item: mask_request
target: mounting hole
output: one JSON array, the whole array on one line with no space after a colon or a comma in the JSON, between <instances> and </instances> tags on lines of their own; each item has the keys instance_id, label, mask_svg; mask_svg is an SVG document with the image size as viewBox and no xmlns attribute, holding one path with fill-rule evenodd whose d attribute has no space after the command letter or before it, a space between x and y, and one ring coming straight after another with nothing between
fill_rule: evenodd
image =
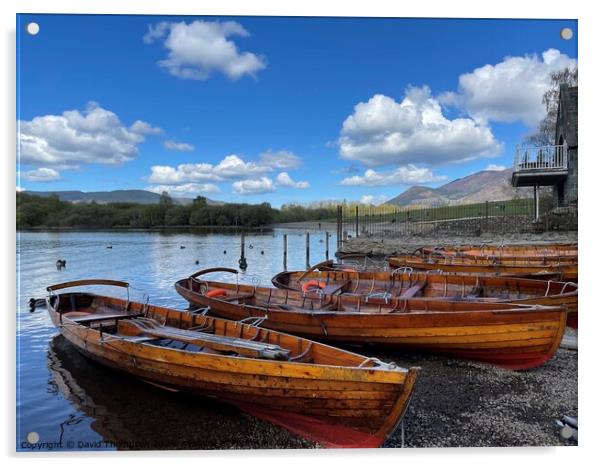
<instances>
[{"instance_id":1,"label":"mounting hole","mask_svg":"<svg viewBox=\"0 0 602 466\"><path fill-rule=\"evenodd\" d=\"M562 39L566 40L570 40L573 36L573 32L571 28L564 28L560 31L560 35Z\"/></svg>"},{"instance_id":2,"label":"mounting hole","mask_svg":"<svg viewBox=\"0 0 602 466\"><path fill-rule=\"evenodd\" d=\"M26 32L31 35L36 35L38 34L40 29L39 24L35 22L31 22L26 25Z\"/></svg>"}]
</instances>

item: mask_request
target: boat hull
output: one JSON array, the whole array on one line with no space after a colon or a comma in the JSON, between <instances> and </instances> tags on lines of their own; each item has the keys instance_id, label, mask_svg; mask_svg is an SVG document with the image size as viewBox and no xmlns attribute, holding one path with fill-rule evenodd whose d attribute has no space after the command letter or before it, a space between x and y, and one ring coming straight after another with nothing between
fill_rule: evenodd
<instances>
[{"instance_id":1,"label":"boat hull","mask_svg":"<svg viewBox=\"0 0 602 466\"><path fill-rule=\"evenodd\" d=\"M406 267L416 270L429 270L450 273L484 274L494 276L508 276L538 279L539 278L553 278L560 281L578 281L578 267L576 263L568 262L553 263L549 261L545 263L536 261L522 260L504 260L498 261L493 259L479 258L458 257L440 258L409 256L398 256L389 258L389 266L394 269Z\"/></svg>"},{"instance_id":2,"label":"boat hull","mask_svg":"<svg viewBox=\"0 0 602 466\"><path fill-rule=\"evenodd\" d=\"M527 369L539 366L553 356L561 341L566 322L566 308L516 309L506 304L505 309L472 311L434 312L388 312L376 313L337 311L310 311L278 310L271 307L263 308L256 305L246 305L208 297L187 287L190 280L185 279L176 283L176 291L195 306L208 306L214 314L230 319L239 319L251 316L268 316L261 326L314 339L338 343L373 344L401 349L434 352L492 363L508 369Z\"/></svg>"},{"instance_id":3,"label":"boat hull","mask_svg":"<svg viewBox=\"0 0 602 466\"><path fill-rule=\"evenodd\" d=\"M159 346L133 342L101 334L98 330L75 324L61 315L49 304L48 310L53 322L68 341L85 356L103 365L123 372L163 388L208 396L237 406L247 412L280 425L292 431L330 447L377 447L393 432L408 406L418 369L388 371L376 369L261 360L208 353L183 352ZM237 325L235 323L174 310L167 314L166 325L200 324L210 319L218 325ZM241 337L269 335L267 341L284 341L291 338L301 341L298 345L308 344L295 337L238 323ZM321 345L313 350L328 353L328 346ZM148 316L152 318L154 306L146 307ZM329 437L324 437L322 433L329 430L334 433Z\"/></svg>"},{"instance_id":4,"label":"boat hull","mask_svg":"<svg viewBox=\"0 0 602 466\"><path fill-rule=\"evenodd\" d=\"M538 280L510 277L499 277L482 275L432 274L422 272L402 273L355 271L285 271L272 277L272 283L276 288L300 291L309 283L322 284L320 293L336 293L366 296L387 294L392 297L403 297L405 293L411 293L414 285L424 284L416 294L411 296L416 299L459 300L471 301L480 300L488 302L513 303L523 305L564 306L568 309L567 325L577 328L578 296L578 288L576 283ZM478 295L471 294L474 289L479 289Z\"/></svg>"}]
</instances>

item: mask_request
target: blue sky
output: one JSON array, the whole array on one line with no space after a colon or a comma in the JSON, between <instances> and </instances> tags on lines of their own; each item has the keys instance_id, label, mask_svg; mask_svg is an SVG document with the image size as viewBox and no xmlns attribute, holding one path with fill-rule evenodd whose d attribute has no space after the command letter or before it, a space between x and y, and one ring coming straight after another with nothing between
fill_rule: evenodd
<instances>
[{"instance_id":1,"label":"blue sky","mask_svg":"<svg viewBox=\"0 0 602 466\"><path fill-rule=\"evenodd\" d=\"M511 165L514 147L543 115L540 99L550 71L577 64L577 22L573 20L484 20L129 16L22 15L17 17L19 154L20 188L28 190L59 190L166 189L176 196L194 197L200 195L227 201L284 203L334 199L383 201L416 184L434 187L479 170ZM37 21L41 30L35 37L26 33L25 24ZM568 26L575 32L572 40L563 40L558 32Z\"/></svg>"}]
</instances>

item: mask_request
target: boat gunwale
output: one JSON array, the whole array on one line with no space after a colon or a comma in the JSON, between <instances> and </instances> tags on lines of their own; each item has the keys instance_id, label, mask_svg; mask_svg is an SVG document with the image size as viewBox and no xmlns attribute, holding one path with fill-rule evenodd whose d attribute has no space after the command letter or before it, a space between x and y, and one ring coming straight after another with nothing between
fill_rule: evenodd
<instances>
[{"instance_id":1,"label":"boat gunwale","mask_svg":"<svg viewBox=\"0 0 602 466\"><path fill-rule=\"evenodd\" d=\"M420 309L407 311L397 310L387 313L372 312L349 310L315 310L307 309L301 306L295 306L291 309L278 309L247 304L237 304L218 297L207 297L201 293L181 284L189 280L185 278L177 281L175 287L183 288L186 292L195 294L209 300L213 300L228 304L238 305L263 311L278 312L316 316L330 316L334 315L347 316L407 316L426 315L430 316L445 315L456 315L478 313L495 313L548 312L567 312L566 305L550 305L524 304L508 302L470 300L462 301L453 301L442 299L408 298L393 298L387 301L376 298L366 298L361 295L331 295L335 297L354 298L365 303L375 305L395 303L395 307L398 303L424 302L435 301L439 303L444 302L463 304L494 306L500 305L500 307L493 307L489 309L443 310ZM268 287L261 287L253 285L226 283L228 282L203 281L209 285L213 284L228 285L234 287L244 286L257 290L258 288L269 289ZM282 289L278 290L290 292L305 296L301 291Z\"/></svg>"},{"instance_id":2,"label":"boat gunwale","mask_svg":"<svg viewBox=\"0 0 602 466\"><path fill-rule=\"evenodd\" d=\"M293 367L304 368L317 367L326 369L330 371L343 371L352 370L368 374L372 371L381 371L389 373L398 373L406 375L414 368L407 368L395 365L393 367L388 363L321 342L284 332L263 327L259 327L264 331L274 334L280 334L295 338L300 341L310 343L332 351L336 354L340 353L380 363L374 366L363 366L365 367L302 362L298 361L274 360L241 356L189 351L185 350L154 345L148 342L139 342L131 341L125 336L109 334L106 343L110 341L116 341L132 348L142 345L156 351L165 351L174 352L169 354L183 354L198 358L206 357L210 360L238 361L256 364L265 364L271 366L278 366L284 364L293 364ZM100 334L99 330L89 327L63 316L62 321L68 320L70 326L91 332L95 335ZM84 295L107 299L125 301L118 298L87 292L64 293L60 295ZM247 328L254 328L252 325L219 317L209 316L209 318L219 321L236 323ZM174 312L191 313L188 311L183 311L158 306L150 305L150 308L159 308ZM46 297L47 308L60 315L50 304ZM192 364L178 364L187 367L197 367ZM57 328L61 331L65 324ZM373 383L395 383L393 382L377 382ZM334 378L331 380L340 380Z\"/></svg>"}]
</instances>

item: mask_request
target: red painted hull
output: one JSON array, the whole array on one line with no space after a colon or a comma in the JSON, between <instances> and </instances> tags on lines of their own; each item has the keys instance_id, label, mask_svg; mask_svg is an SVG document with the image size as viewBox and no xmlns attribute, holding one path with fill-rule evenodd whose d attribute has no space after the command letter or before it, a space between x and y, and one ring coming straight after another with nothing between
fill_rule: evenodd
<instances>
[{"instance_id":1,"label":"red painted hull","mask_svg":"<svg viewBox=\"0 0 602 466\"><path fill-rule=\"evenodd\" d=\"M381 446L383 441L376 436L350 428L339 425L332 424L310 417L295 413L290 413L240 402L236 402L235 404L239 409L248 414L284 428L295 434L318 443L322 446L328 448L377 448Z\"/></svg>"}]
</instances>

